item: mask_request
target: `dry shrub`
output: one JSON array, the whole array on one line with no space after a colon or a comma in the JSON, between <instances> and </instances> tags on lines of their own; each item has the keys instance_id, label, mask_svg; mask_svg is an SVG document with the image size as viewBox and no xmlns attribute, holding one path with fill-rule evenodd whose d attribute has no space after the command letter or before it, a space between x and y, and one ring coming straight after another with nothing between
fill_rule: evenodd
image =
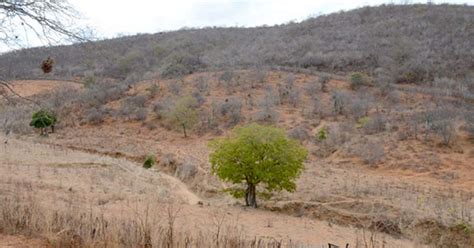
<instances>
[{"instance_id":1,"label":"dry shrub","mask_svg":"<svg viewBox=\"0 0 474 248\"><path fill-rule=\"evenodd\" d=\"M227 224L223 220L220 224L219 235L211 232L202 230L192 234L182 231L176 224L176 220L181 217L181 209L179 205L172 203L165 204L164 209L155 207L155 203L148 202L143 205L130 206L127 214L119 216L113 216L101 210L75 208L75 207L58 210L42 206L38 200L32 196L23 196L17 195L13 197L4 196L0 198L0 231L3 233L16 235L20 234L29 237L40 237L46 239L46 243L54 247L150 247L241 247L282 247L283 241L268 237L247 237L237 225ZM286 241L286 247L301 247L301 244Z\"/></svg>"},{"instance_id":2,"label":"dry shrub","mask_svg":"<svg viewBox=\"0 0 474 248\"><path fill-rule=\"evenodd\" d=\"M288 131L288 136L293 139L298 140L301 142L308 140L311 138L311 134L310 130L307 126L301 125L299 125L295 127Z\"/></svg>"}]
</instances>

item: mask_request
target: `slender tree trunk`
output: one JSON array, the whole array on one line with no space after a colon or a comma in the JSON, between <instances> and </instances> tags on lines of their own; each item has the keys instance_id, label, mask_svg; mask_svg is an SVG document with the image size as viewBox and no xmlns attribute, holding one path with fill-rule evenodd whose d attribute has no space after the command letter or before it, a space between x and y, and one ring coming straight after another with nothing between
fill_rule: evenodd
<instances>
[{"instance_id":1,"label":"slender tree trunk","mask_svg":"<svg viewBox=\"0 0 474 248\"><path fill-rule=\"evenodd\" d=\"M183 124L182 126L183 128L184 136L186 139L187 135L186 128L186 125Z\"/></svg>"},{"instance_id":2,"label":"slender tree trunk","mask_svg":"<svg viewBox=\"0 0 474 248\"><path fill-rule=\"evenodd\" d=\"M252 207L257 208L256 193L256 186L252 184L248 184L247 186L246 193L246 206L248 206Z\"/></svg>"}]
</instances>

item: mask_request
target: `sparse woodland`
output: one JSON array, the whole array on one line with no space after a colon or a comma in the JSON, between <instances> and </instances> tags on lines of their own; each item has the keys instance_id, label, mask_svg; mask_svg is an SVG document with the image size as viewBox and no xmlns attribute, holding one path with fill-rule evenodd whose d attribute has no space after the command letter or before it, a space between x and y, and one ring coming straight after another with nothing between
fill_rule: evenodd
<instances>
[{"instance_id":1,"label":"sparse woodland","mask_svg":"<svg viewBox=\"0 0 474 248\"><path fill-rule=\"evenodd\" d=\"M292 216L326 221L331 224L356 227L363 231L357 238L357 247L383 247L379 233L435 247L474 247L474 9L471 5L424 5L384 5L325 15L303 21L270 27L189 29L155 34L146 34L72 45L17 50L0 55L0 79L12 82L11 86L19 92L25 91L18 83L42 80L68 83L28 96L35 104L4 91L10 97L0 100L0 124L5 140L15 137L55 146L125 159L139 163L138 170L156 174L161 173L175 177L200 198L203 205L228 206L243 202L228 197L222 190L229 186L212 175L208 145L209 141L229 136L233 128L253 123L281 128L287 136L309 151L301 173L289 192L272 192L259 204L261 208ZM100 215L94 225L66 211L61 216L80 229L82 245L101 246L107 243L147 247L171 247L176 242L216 247L264 246L279 247L282 243L269 240L251 242L229 229L226 236L218 236L222 222L215 216L217 235L210 244L200 236L181 234L173 239L173 224L159 225L140 222L143 216L138 216L126 225L120 220ZM0 206L4 209L0 232L29 234L36 231L30 221L19 228L12 224L29 209L21 207L10 191L0 189ZM33 112L38 111L38 104L55 114L56 134L39 139L30 125ZM96 237L82 237L104 219L113 226ZM50 55L55 62L52 73L44 74L39 64ZM164 240L152 240L142 225L160 227L152 232L163 236ZM115 204L123 203L134 194L114 192ZM123 242L122 234L131 230L137 235ZM39 226L46 225L38 217L28 216ZM30 198L32 213L41 212ZM53 227L58 232L67 228L60 223ZM0 185L16 184L1 177ZM17 177L22 189L28 179ZM104 203L101 207L113 209L116 205ZM73 239L74 234L65 232L66 239ZM10 165L2 170L14 173ZM43 235L51 230L37 229ZM237 242L234 246L221 242ZM40 184L41 175L34 182Z\"/></svg>"}]
</instances>

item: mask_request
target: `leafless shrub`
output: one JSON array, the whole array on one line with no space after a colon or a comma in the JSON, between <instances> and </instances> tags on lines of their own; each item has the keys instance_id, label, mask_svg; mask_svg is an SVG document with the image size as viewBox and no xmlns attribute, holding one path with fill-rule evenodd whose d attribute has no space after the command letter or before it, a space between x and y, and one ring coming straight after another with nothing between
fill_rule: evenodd
<instances>
[{"instance_id":1,"label":"leafless shrub","mask_svg":"<svg viewBox=\"0 0 474 248\"><path fill-rule=\"evenodd\" d=\"M363 128L365 133L368 134L372 134L379 133L385 131L386 127L386 117L379 113L378 113L373 116L374 117L369 118L369 120L368 122L364 124Z\"/></svg>"},{"instance_id":2,"label":"leafless shrub","mask_svg":"<svg viewBox=\"0 0 474 248\"><path fill-rule=\"evenodd\" d=\"M236 92L236 89L239 85L239 83L237 79L236 78L236 74L231 70L227 70L220 75L219 80L220 85L226 90L227 94L231 94Z\"/></svg>"},{"instance_id":3,"label":"leafless shrub","mask_svg":"<svg viewBox=\"0 0 474 248\"><path fill-rule=\"evenodd\" d=\"M100 84L95 84L85 90L79 97L78 101L83 104L87 107L94 107L99 108L109 102L120 99L128 89L127 85L122 84L112 83L98 83Z\"/></svg>"},{"instance_id":4,"label":"leafless shrub","mask_svg":"<svg viewBox=\"0 0 474 248\"><path fill-rule=\"evenodd\" d=\"M148 115L148 110L145 108L140 108L134 113L133 120L139 121L143 121L146 120L146 119Z\"/></svg>"},{"instance_id":5,"label":"leafless shrub","mask_svg":"<svg viewBox=\"0 0 474 248\"><path fill-rule=\"evenodd\" d=\"M344 144L350 140L350 136L346 132L341 126L331 126L327 127L323 127L326 131L326 138L321 140L317 137L315 137L315 142L320 146L316 151L316 155L323 157L326 157L340 149Z\"/></svg>"},{"instance_id":6,"label":"leafless shrub","mask_svg":"<svg viewBox=\"0 0 474 248\"><path fill-rule=\"evenodd\" d=\"M169 171L173 172L177 170L176 169L178 165L178 161L176 158L175 154L171 153L167 153L160 157L159 163L158 165Z\"/></svg>"},{"instance_id":7,"label":"leafless shrub","mask_svg":"<svg viewBox=\"0 0 474 248\"><path fill-rule=\"evenodd\" d=\"M393 91L392 83L393 85L397 79L392 75L390 71L381 68L377 68L375 71L375 77L374 82L377 87L378 87L381 96L388 96L386 95Z\"/></svg>"},{"instance_id":8,"label":"leafless shrub","mask_svg":"<svg viewBox=\"0 0 474 248\"><path fill-rule=\"evenodd\" d=\"M197 166L193 162L189 160L185 160L184 162L180 163L176 169L175 174L176 177L183 181L186 181L191 179L197 174L198 170Z\"/></svg>"},{"instance_id":9,"label":"leafless shrub","mask_svg":"<svg viewBox=\"0 0 474 248\"><path fill-rule=\"evenodd\" d=\"M370 108L370 104L368 100L362 96L352 101L350 107L349 106L351 115L353 115L354 119L357 120L360 118L368 115L368 112Z\"/></svg>"},{"instance_id":10,"label":"leafless shrub","mask_svg":"<svg viewBox=\"0 0 474 248\"><path fill-rule=\"evenodd\" d=\"M196 78L195 85L196 89L201 93L208 95L209 93L209 83L206 81L209 79L204 77L204 76L200 76Z\"/></svg>"},{"instance_id":11,"label":"leafless shrub","mask_svg":"<svg viewBox=\"0 0 474 248\"><path fill-rule=\"evenodd\" d=\"M31 119L31 115L34 110L33 106L21 105L16 106L11 106L5 107L0 115L0 126L5 134L15 133L18 134L24 134L28 133L32 131L32 129L29 125Z\"/></svg>"},{"instance_id":12,"label":"leafless shrub","mask_svg":"<svg viewBox=\"0 0 474 248\"><path fill-rule=\"evenodd\" d=\"M311 98L312 98L316 97L318 92L320 91L321 87L319 83L314 81L313 81L311 82L310 82L306 85L305 90L306 94Z\"/></svg>"},{"instance_id":13,"label":"leafless shrub","mask_svg":"<svg viewBox=\"0 0 474 248\"><path fill-rule=\"evenodd\" d=\"M180 95L180 94L182 90L182 81L178 80L169 80L167 84L169 92L176 96Z\"/></svg>"},{"instance_id":14,"label":"leafless shrub","mask_svg":"<svg viewBox=\"0 0 474 248\"><path fill-rule=\"evenodd\" d=\"M365 141L358 143L356 147L353 148L353 153L354 155L358 155L363 161L365 163L371 166L374 166L381 161L382 161L385 155L385 151L382 143L370 140L365 140Z\"/></svg>"},{"instance_id":15,"label":"leafless shrub","mask_svg":"<svg viewBox=\"0 0 474 248\"><path fill-rule=\"evenodd\" d=\"M88 123L95 125L102 123L104 121L105 115L104 111L101 107L101 109L93 108L91 108L85 111L85 121Z\"/></svg>"},{"instance_id":16,"label":"leafless shrub","mask_svg":"<svg viewBox=\"0 0 474 248\"><path fill-rule=\"evenodd\" d=\"M344 114L346 111L347 113L347 106L350 101L351 97L350 96L347 92L336 90L338 91L334 91L332 95L333 104L334 114L336 117L341 114Z\"/></svg>"},{"instance_id":17,"label":"leafless shrub","mask_svg":"<svg viewBox=\"0 0 474 248\"><path fill-rule=\"evenodd\" d=\"M172 105L172 100L171 98L167 98L163 100L159 100L153 104L153 111L154 111L158 119L160 119L164 118L167 112L171 110L170 109Z\"/></svg>"},{"instance_id":18,"label":"leafless shrub","mask_svg":"<svg viewBox=\"0 0 474 248\"><path fill-rule=\"evenodd\" d=\"M264 85L266 77L266 71L260 68L257 68L253 71L252 72L250 77L251 83L251 88L261 87Z\"/></svg>"},{"instance_id":19,"label":"leafless shrub","mask_svg":"<svg viewBox=\"0 0 474 248\"><path fill-rule=\"evenodd\" d=\"M293 139L299 140L301 142L308 140L312 137L311 133L308 127L307 127L303 125L298 125L290 130L289 132L288 130L288 136Z\"/></svg>"},{"instance_id":20,"label":"leafless shrub","mask_svg":"<svg viewBox=\"0 0 474 248\"><path fill-rule=\"evenodd\" d=\"M121 115L127 117L127 118L136 120L139 115L143 117L144 113L143 109L144 109L147 99L145 96L137 95L138 96L133 96L125 98L122 102L121 104L120 113Z\"/></svg>"},{"instance_id":21,"label":"leafless shrub","mask_svg":"<svg viewBox=\"0 0 474 248\"><path fill-rule=\"evenodd\" d=\"M200 91L194 91L191 95L196 101L198 105L198 107L202 106L205 103L206 99L204 96L203 97Z\"/></svg>"},{"instance_id":22,"label":"leafless shrub","mask_svg":"<svg viewBox=\"0 0 474 248\"><path fill-rule=\"evenodd\" d=\"M253 116L253 119L258 122L265 123L275 123L279 120L279 116L278 111L274 110L274 105L275 99L272 98L272 92L268 92L261 101L259 106L260 110Z\"/></svg>"},{"instance_id":23,"label":"leafless shrub","mask_svg":"<svg viewBox=\"0 0 474 248\"><path fill-rule=\"evenodd\" d=\"M291 104L294 108L295 106L296 108L300 101L300 91L296 88L289 92L288 99L289 104Z\"/></svg>"},{"instance_id":24,"label":"leafless shrub","mask_svg":"<svg viewBox=\"0 0 474 248\"><path fill-rule=\"evenodd\" d=\"M214 134L219 135L221 131L220 131L219 127L217 111L216 108L217 108L215 103L211 104L211 110L207 109L201 109L199 113L199 121L197 129L198 134L203 134L209 131L213 132Z\"/></svg>"},{"instance_id":25,"label":"leafless shrub","mask_svg":"<svg viewBox=\"0 0 474 248\"><path fill-rule=\"evenodd\" d=\"M130 106L137 107L145 107L145 104L147 100L145 96L141 95L138 95L134 96L128 97L124 100L125 102L125 104Z\"/></svg>"},{"instance_id":26,"label":"leafless shrub","mask_svg":"<svg viewBox=\"0 0 474 248\"><path fill-rule=\"evenodd\" d=\"M324 76L319 77L319 82L321 87L321 91L324 92L328 92L328 90L327 86L329 82L332 79L328 76L326 75L322 75Z\"/></svg>"},{"instance_id":27,"label":"leafless shrub","mask_svg":"<svg viewBox=\"0 0 474 248\"><path fill-rule=\"evenodd\" d=\"M306 106L304 106L303 113L305 117L312 119L317 117L322 118L324 114L323 113L323 108L322 104L319 100L319 99L315 97L314 96Z\"/></svg>"},{"instance_id":28,"label":"leafless shrub","mask_svg":"<svg viewBox=\"0 0 474 248\"><path fill-rule=\"evenodd\" d=\"M221 117L225 119L226 122L228 127L231 127L236 125L240 122L242 117L241 114L242 105L242 101L240 98L236 97L230 97L232 98L227 98L220 104L219 109L219 113Z\"/></svg>"},{"instance_id":29,"label":"leafless shrub","mask_svg":"<svg viewBox=\"0 0 474 248\"><path fill-rule=\"evenodd\" d=\"M283 84L279 84L277 85L280 102L280 104L287 102L294 105L297 104L298 99L299 93L295 87L294 82L295 84L295 77L293 74L289 74L286 79L286 80Z\"/></svg>"},{"instance_id":30,"label":"leafless shrub","mask_svg":"<svg viewBox=\"0 0 474 248\"><path fill-rule=\"evenodd\" d=\"M441 136L443 141L443 144L447 146L451 143L452 139L455 134L455 129L453 120L449 119L445 119L441 120L437 120L433 122L432 129L433 129L435 133Z\"/></svg>"}]
</instances>

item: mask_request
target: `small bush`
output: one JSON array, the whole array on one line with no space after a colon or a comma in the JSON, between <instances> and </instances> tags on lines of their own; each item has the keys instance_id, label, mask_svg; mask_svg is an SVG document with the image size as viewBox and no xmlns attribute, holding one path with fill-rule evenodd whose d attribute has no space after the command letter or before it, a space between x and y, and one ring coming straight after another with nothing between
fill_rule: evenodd
<instances>
[{"instance_id":1,"label":"small bush","mask_svg":"<svg viewBox=\"0 0 474 248\"><path fill-rule=\"evenodd\" d=\"M361 117L357 119L357 122L356 127L358 128L362 128L366 126L371 120L371 118L367 116L363 116L365 117Z\"/></svg>"},{"instance_id":2,"label":"small bush","mask_svg":"<svg viewBox=\"0 0 474 248\"><path fill-rule=\"evenodd\" d=\"M260 110L254 115L253 119L258 122L263 123L270 124L278 122L279 116L278 112L274 110L274 100L271 96L271 93L267 93L267 94L264 98L260 103Z\"/></svg>"},{"instance_id":3,"label":"small bush","mask_svg":"<svg viewBox=\"0 0 474 248\"><path fill-rule=\"evenodd\" d=\"M358 89L362 86L367 84L368 82L367 76L365 74L358 72L354 72L349 75L349 79L351 87L353 90L357 90Z\"/></svg>"},{"instance_id":4,"label":"small bush","mask_svg":"<svg viewBox=\"0 0 474 248\"><path fill-rule=\"evenodd\" d=\"M203 97L200 91L195 91L192 93L192 97L196 100L198 106L202 106L205 103L206 99L204 96Z\"/></svg>"},{"instance_id":5,"label":"small bush","mask_svg":"<svg viewBox=\"0 0 474 248\"><path fill-rule=\"evenodd\" d=\"M289 92L288 99L289 104L291 104L294 108L295 106L296 108L300 101L300 91L297 89L293 89L293 90Z\"/></svg>"},{"instance_id":6,"label":"small bush","mask_svg":"<svg viewBox=\"0 0 474 248\"><path fill-rule=\"evenodd\" d=\"M368 115L369 109L370 108L369 101L365 98L360 98L352 101L350 108L351 115L353 116L355 120L359 120L358 119Z\"/></svg>"},{"instance_id":7,"label":"small bush","mask_svg":"<svg viewBox=\"0 0 474 248\"><path fill-rule=\"evenodd\" d=\"M180 81L169 81L167 86L168 86L169 93L170 91L173 95L177 96L180 95L180 94L182 90L182 82Z\"/></svg>"},{"instance_id":8,"label":"small bush","mask_svg":"<svg viewBox=\"0 0 474 248\"><path fill-rule=\"evenodd\" d=\"M203 93L207 95L209 94L209 83L205 80L207 80L204 76L200 76L196 79L195 84L195 86L197 90L201 93Z\"/></svg>"},{"instance_id":9,"label":"small bush","mask_svg":"<svg viewBox=\"0 0 474 248\"><path fill-rule=\"evenodd\" d=\"M158 119L162 119L166 114L169 110L172 104L172 102L171 98L166 98L166 99L162 101L158 101L154 103L153 107L153 111L154 111Z\"/></svg>"},{"instance_id":10,"label":"small bush","mask_svg":"<svg viewBox=\"0 0 474 248\"><path fill-rule=\"evenodd\" d=\"M318 130L317 137L319 141L322 141L326 139L328 135L328 132L326 127L322 127L322 128Z\"/></svg>"},{"instance_id":11,"label":"small bush","mask_svg":"<svg viewBox=\"0 0 474 248\"><path fill-rule=\"evenodd\" d=\"M378 163L383 159L385 155L385 151L382 144L381 143L368 140L369 141L363 142L355 149L355 153L356 155L357 153L364 163L369 165L374 166Z\"/></svg>"},{"instance_id":12,"label":"small bush","mask_svg":"<svg viewBox=\"0 0 474 248\"><path fill-rule=\"evenodd\" d=\"M156 157L153 155L147 155L143 164L143 167L147 169L151 168L152 167L156 164Z\"/></svg>"},{"instance_id":13,"label":"small bush","mask_svg":"<svg viewBox=\"0 0 474 248\"><path fill-rule=\"evenodd\" d=\"M317 94L321 87L320 88L319 83L315 82L309 82L307 86L305 88L306 94L311 98L312 98L316 97Z\"/></svg>"},{"instance_id":14,"label":"small bush","mask_svg":"<svg viewBox=\"0 0 474 248\"><path fill-rule=\"evenodd\" d=\"M334 91L332 95L333 104L334 112L335 116L342 114L346 111L346 107L348 104L351 98L351 97L347 92L337 90L339 91Z\"/></svg>"},{"instance_id":15,"label":"small bush","mask_svg":"<svg viewBox=\"0 0 474 248\"><path fill-rule=\"evenodd\" d=\"M57 117L56 116L52 111L44 109L38 111L33 113L31 123L30 121L30 126L34 127L35 128L40 129L41 133L41 135L47 135L46 127L47 128L55 125L57 121Z\"/></svg>"},{"instance_id":16,"label":"small bush","mask_svg":"<svg viewBox=\"0 0 474 248\"><path fill-rule=\"evenodd\" d=\"M146 120L146 119L148 115L148 110L145 108L142 108L138 109L135 113L133 117L134 120L138 121L142 121Z\"/></svg>"},{"instance_id":17,"label":"small bush","mask_svg":"<svg viewBox=\"0 0 474 248\"><path fill-rule=\"evenodd\" d=\"M319 77L319 82L321 86L321 90L322 92L326 92L328 91L328 87L327 86L329 82L332 79L328 76L326 75L322 75L324 76Z\"/></svg>"},{"instance_id":18,"label":"small bush","mask_svg":"<svg viewBox=\"0 0 474 248\"><path fill-rule=\"evenodd\" d=\"M177 166L175 173L175 176L179 178L180 180L185 181L192 179L197 173L198 171L198 167L191 161L185 161Z\"/></svg>"},{"instance_id":19,"label":"small bush","mask_svg":"<svg viewBox=\"0 0 474 248\"><path fill-rule=\"evenodd\" d=\"M104 116L105 116L104 112L96 108L92 108L85 111L85 118L86 122L91 124L96 125L102 123L104 120Z\"/></svg>"},{"instance_id":20,"label":"small bush","mask_svg":"<svg viewBox=\"0 0 474 248\"><path fill-rule=\"evenodd\" d=\"M381 114L377 114L373 117L368 119L363 125L364 132L367 134L372 134L379 133L385 131L385 127L387 122L385 116L384 116Z\"/></svg>"},{"instance_id":21,"label":"small bush","mask_svg":"<svg viewBox=\"0 0 474 248\"><path fill-rule=\"evenodd\" d=\"M309 131L308 127L303 126L302 124L291 129L288 133L288 137L292 138L293 139L301 141L301 142L307 140L311 137L310 131Z\"/></svg>"},{"instance_id":22,"label":"small bush","mask_svg":"<svg viewBox=\"0 0 474 248\"><path fill-rule=\"evenodd\" d=\"M242 117L241 114L242 105L242 101L240 98L236 97L232 97L232 98L225 99L224 102L220 104L219 113L221 116L226 118L226 122L228 127L232 127L236 125L240 122Z\"/></svg>"}]
</instances>

